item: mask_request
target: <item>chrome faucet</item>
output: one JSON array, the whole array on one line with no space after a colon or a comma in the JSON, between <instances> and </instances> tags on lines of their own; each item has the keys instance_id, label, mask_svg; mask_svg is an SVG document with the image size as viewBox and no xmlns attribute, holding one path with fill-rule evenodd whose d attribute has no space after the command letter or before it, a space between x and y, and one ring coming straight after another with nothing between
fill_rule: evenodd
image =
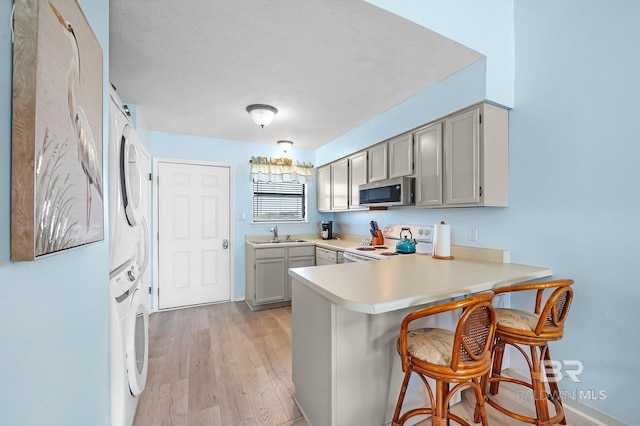
<instances>
[{"instance_id":1,"label":"chrome faucet","mask_svg":"<svg viewBox=\"0 0 640 426\"><path fill-rule=\"evenodd\" d=\"M271 231L269 232L273 232L274 235L273 242L277 242L279 241L278 234L278 227L277 225L269 230Z\"/></svg>"}]
</instances>

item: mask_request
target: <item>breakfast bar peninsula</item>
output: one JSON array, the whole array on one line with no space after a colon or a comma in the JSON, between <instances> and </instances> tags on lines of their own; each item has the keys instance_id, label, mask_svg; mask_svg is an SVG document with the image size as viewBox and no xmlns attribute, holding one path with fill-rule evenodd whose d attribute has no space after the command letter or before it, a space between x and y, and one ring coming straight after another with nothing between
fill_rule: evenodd
<instances>
[{"instance_id":1,"label":"breakfast bar peninsula","mask_svg":"<svg viewBox=\"0 0 640 426\"><path fill-rule=\"evenodd\" d=\"M550 276L553 272L546 268L515 264L469 259L456 256L455 260L438 260L427 255L399 256L387 260L289 269L292 281L292 376L295 387L295 400L311 426L385 425L390 423L403 376L396 346L400 324L408 313L426 306L486 290ZM410 384L405 403L406 409L424 405L428 399L424 388ZM415 326L437 326L451 328L441 322L455 323L457 318L443 318L437 324L426 322Z\"/></svg>"}]
</instances>

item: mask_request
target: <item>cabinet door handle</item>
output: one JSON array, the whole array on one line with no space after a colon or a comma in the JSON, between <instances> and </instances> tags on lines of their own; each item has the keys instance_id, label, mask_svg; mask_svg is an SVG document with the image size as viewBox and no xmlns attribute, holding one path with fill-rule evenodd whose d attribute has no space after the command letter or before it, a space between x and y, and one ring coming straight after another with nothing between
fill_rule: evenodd
<instances>
[{"instance_id":1,"label":"cabinet door handle","mask_svg":"<svg viewBox=\"0 0 640 426\"><path fill-rule=\"evenodd\" d=\"M223 239L222 242L222 248L224 249L228 249L229 245L229 240L227 239Z\"/></svg>"}]
</instances>

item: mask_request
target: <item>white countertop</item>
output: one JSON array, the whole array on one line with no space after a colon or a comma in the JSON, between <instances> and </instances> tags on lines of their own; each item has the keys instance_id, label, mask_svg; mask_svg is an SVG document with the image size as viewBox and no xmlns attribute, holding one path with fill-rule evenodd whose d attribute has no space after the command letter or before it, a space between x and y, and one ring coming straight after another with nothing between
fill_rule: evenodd
<instances>
[{"instance_id":1,"label":"white countertop","mask_svg":"<svg viewBox=\"0 0 640 426\"><path fill-rule=\"evenodd\" d=\"M288 270L290 275L334 303L353 311L372 314L382 313L438 301L526 281L551 276L553 272L547 268L507 263L498 263L467 259L439 260L427 255L402 256L376 261L297 268Z\"/></svg>"},{"instance_id":2,"label":"white countertop","mask_svg":"<svg viewBox=\"0 0 640 426\"><path fill-rule=\"evenodd\" d=\"M292 241L287 241L285 237L280 238L281 242L279 243L272 243L269 235L247 235L245 238L245 243L255 248L268 248L286 245L287 246L294 246L315 245L319 247L336 250L342 250L359 246L361 241L367 238L353 235L345 235L345 238L337 239L324 240L314 235L312 237L308 234L295 234L291 236ZM304 241L299 242L294 241L299 239Z\"/></svg>"}]
</instances>

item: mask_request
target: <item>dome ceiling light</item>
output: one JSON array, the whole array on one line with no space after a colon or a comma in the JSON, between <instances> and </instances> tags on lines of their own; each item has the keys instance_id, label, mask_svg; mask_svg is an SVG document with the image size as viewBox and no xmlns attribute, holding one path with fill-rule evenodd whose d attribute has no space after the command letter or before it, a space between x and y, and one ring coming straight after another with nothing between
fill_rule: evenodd
<instances>
[{"instance_id":1,"label":"dome ceiling light","mask_svg":"<svg viewBox=\"0 0 640 426\"><path fill-rule=\"evenodd\" d=\"M253 121L257 124L264 128L264 126L270 124L278 111L276 108L269 105L263 104L254 104L246 107L247 112L249 113Z\"/></svg>"},{"instance_id":2,"label":"dome ceiling light","mask_svg":"<svg viewBox=\"0 0 640 426\"><path fill-rule=\"evenodd\" d=\"M276 142L280 148L285 154L292 148L293 144L293 142L288 140L280 140Z\"/></svg>"}]
</instances>

